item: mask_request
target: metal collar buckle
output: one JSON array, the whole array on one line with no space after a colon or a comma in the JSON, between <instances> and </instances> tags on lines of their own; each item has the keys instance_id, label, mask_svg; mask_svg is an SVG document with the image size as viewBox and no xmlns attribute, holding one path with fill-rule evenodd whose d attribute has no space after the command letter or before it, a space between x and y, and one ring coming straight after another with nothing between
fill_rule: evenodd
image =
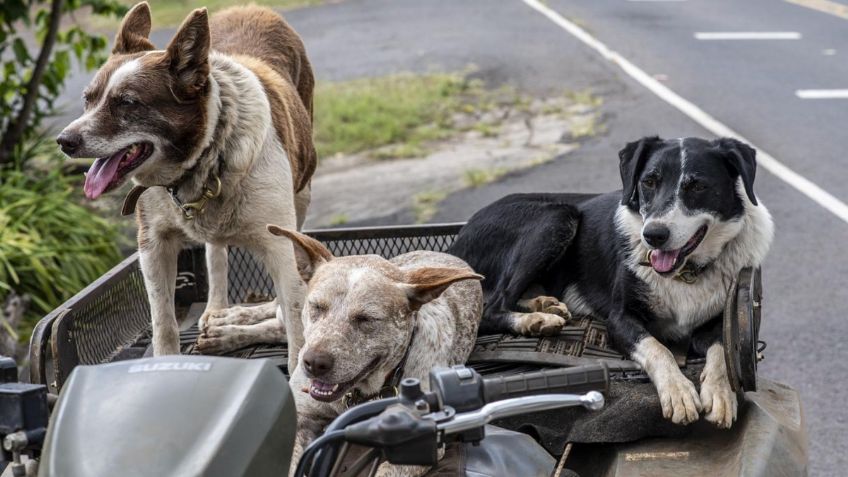
<instances>
[{"instance_id":1,"label":"metal collar buckle","mask_svg":"<svg viewBox=\"0 0 848 477\"><path fill-rule=\"evenodd\" d=\"M222 189L222 184L220 179L217 175L213 175L216 183L214 191L206 186L202 195L197 201L187 203L183 203L178 197L174 188L170 187L167 189L172 199L181 210L186 220L193 220L197 215L202 214L208 201L215 198L219 197Z\"/></svg>"},{"instance_id":2,"label":"metal collar buckle","mask_svg":"<svg viewBox=\"0 0 848 477\"><path fill-rule=\"evenodd\" d=\"M354 389L345 394L342 400L343 406L347 409L369 401L399 396L399 391L397 386L385 386L376 393L368 396L363 395L358 389Z\"/></svg>"}]
</instances>

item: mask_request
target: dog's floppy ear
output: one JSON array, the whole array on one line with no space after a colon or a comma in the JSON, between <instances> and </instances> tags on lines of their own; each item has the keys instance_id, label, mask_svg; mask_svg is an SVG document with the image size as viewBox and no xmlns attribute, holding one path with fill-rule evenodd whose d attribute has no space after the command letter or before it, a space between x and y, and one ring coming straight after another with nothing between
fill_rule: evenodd
<instances>
[{"instance_id":1,"label":"dog's floppy ear","mask_svg":"<svg viewBox=\"0 0 848 477\"><path fill-rule=\"evenodd\" d=\"M417 309L423 305L437 298L452 284L458 281L472 279L481 281L484 277L468 269L462 268L440 267L421 267L407 272L404 281L401 286L407 294L412 308Z\"/></svg>"},{"instance_id":2,"label":"dog's floppy ear","mask_svg":"<svg viewBox=\"0 0 848 477\"><path fill-rule=\"evenodd\" d=\"M715 141L722 151L730 154L727 158L727 162L731 169L737 173L742 179L746 194L754 206L759 205L753 190L753 185L756 173L756 150L748 145L736 139L730 138L722 138Z\"/></svg>"},{"instance_id":3,"label":"dog's floppy ear","mask_svg":"<svg viewBox=\"0 0 848 477\"><path fill-rule=\"evenodd\" d=\"M294 246L295 254L299 273L305 282L309 282L318 266L323 263L329 262L333 257L331 252L320 242L304 234L294 231L285 229L276 225L269 224L266 229L274 235L285 237L291 240Z\"/></svg>"},{"instance_id":4,"label":"dog's floppy ear","mask_svg":"<svg viewBox=\"0 0 848 477\"><path fill-rule=\"evenodd\" d=\"M623 188L621 204L635 210L639 208L637 186L639 177L643 170L651 151L655 145L663 141L657 136L644 137L640 140L628 143L619 153L620 165L620 172Z\"/></svg>"},{"instance_id":5,"label":"dog's floppy ear","mask_svg":"<svg viewBox=\"0 0 848 477\"><path fill-rule=\"evenodd\" d=\"M150 8L148 2L141 2L132 7L123 18L120 26L116 35L112 52L114 54L123 54L154 50L154 46L148 39L152 24Z\"/></svg>"},{"instance_id":6,"label":"dog's floppy ear","mask_svg":"<svg viewBox=\"0 0 848 477\"><path fill-rule=\"evenodd\" d=\"M210 67L208 59L210 46L210 33L207 8L201 8L193 11L184 21L166 49L166 60L169 64L169 68L176 81L174 94L181 98L192 98L204 91L207 85Z\"/></svg>"}]
</instances>

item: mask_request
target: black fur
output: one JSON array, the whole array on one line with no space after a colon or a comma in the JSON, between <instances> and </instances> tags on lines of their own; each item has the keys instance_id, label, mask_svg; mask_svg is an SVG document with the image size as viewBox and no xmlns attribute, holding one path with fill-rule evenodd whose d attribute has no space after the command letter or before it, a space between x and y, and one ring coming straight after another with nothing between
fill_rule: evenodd
<instances>
[{"instance_id":1,"label":"black fur","mask_svg":"<svg viewBox=\"0 0 848 477\"><path fill-rule=\"evenodd\" d=\"M648 335L663 337L662 323L654 315L645 297L647 284L637 277L624 263L630 252L629 239L621 235L615 225L615 213L621 204L646 216L666 208L678 198L691 210L709 210L722 220L737 220L744 212L744 206L734 187L740 176L751 202L757 204L752 190L755 171L754 149L733 139L709 140L686 138L687 157L685 171L682 164L681 143L677 140L665 141L655 136L627 144L620 154L620 168L623 190L595 196L583 194L520 194L507 196L478 211L463 229L449 252L463 259L486 278L483 282L485 305L481 333L509 332L508 315L519 310L517 302L532 287L541 286L545 295L562 298L570 285L576 285L582 297L597 315L607 318L610 337L622 352L630 354L637 343ZM721 317L715 317L694 331L691 342L693 352L700 354L721 338ZM676 191L678 183L683 184L677 197Z\"/></svg>"},{"instance_id":2,"label":"black fur","mask_svg":"<svg viewBox=\"0 0 848 477\"><path fill-rule=\"evenodd\" d=\"M476 272L484 275L484 319L479 330L482 334L511 330L507 320L510 312L517 311L517 302L531 285L536 284L540 276L562 268L564 255L578 228L579 214L577 208L570 205L588 197L580 194L518 194L505 197L480 210L472 217L448 252L459 257L463 257Z\"/></svg>"}]
</instances>

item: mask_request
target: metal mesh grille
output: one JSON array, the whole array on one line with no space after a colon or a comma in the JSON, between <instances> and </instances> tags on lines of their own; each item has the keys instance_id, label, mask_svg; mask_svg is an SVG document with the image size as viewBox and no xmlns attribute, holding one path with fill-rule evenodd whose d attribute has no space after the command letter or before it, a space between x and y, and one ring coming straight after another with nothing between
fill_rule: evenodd
<instances>
[{"instance_id":1,"label":"metal mesh grille","mask_svg":"<svg viewBox=\"0 0 848 477\"><path fill-rule=\"evenodd\" d=\"M273 282L260 261L256 259L247 250L231 247L229 251L228 294L229 302L234 304L247 302L268 301L275 297Z\"/></svg>"},{"instance_id":2,"label":"metal mesh grille","mask_svg":"<svg viewBox=\"0 0 848 477\"><path fill-rule=\"evenodd\" d=\"M141 272L136 261L131 272L95 297L83 306L72 308L64 318L72 320L72 325L69 329L69 335L74 345L81 364L95 364L109 361L124 349L138 340L141 335L150 329L150 310Z\"/></svg>"},{"instance_id":3,"label":"metal mesh grille","mask_svg":"<svg viewBox=\"0 0 848 477\"><path fill-rule=\"evenodd\" d=\"M132 256L82 292L49 314L43 321L49 324L43 328L52 330L53 358L57 384L61 386L76 364L98 364L115 360L141 357L150 343L150 310L137 257ZM319 230L308 233L322 242L337 256L357 254L376 254L389 258L414 250L445 251L453 242L462 224L428 226ZM273 282L260 262L245 250L231 247L229 255L229 303L267 301L274 297ZM185 312L192 301L205 301L207 292L205 263L202 247L183 252L180 257L179 274L183 282L177 294L177 313L179 319ZM282 364L285 360L285 347L264 345L234 352L231 356L253 358L274 358ZM191 352L196 335L196 327L181 334L182 352ZM47 350L37 349L35 356L46 356Z\"/></svg>"},{"instance_id":4,"label":"metal mesh grille","mask_svg":"<svg viewBox=\"0 0 848 477\"><path fill-rule=\"evenodd\" d=\"M309 234L323 242L335 257L368 254L376 254L388 259L411 251L424 250L443 252L447 250L456 238L459 226L440 228L421 228L421 232L415 233L418 228L388 229L374 229L374 233L381 232L383 236L373 237L361 230L352 231L349 236L344 236L345 231L314 231ZM229 252L229 285L228 294L230 303L237 303L267 301L275 296L273 282L260 261L254 258L251 253L245 250L232 247ZM390 231L394 231L400 236L393 236Z\"/></svg>"}]
</instances>

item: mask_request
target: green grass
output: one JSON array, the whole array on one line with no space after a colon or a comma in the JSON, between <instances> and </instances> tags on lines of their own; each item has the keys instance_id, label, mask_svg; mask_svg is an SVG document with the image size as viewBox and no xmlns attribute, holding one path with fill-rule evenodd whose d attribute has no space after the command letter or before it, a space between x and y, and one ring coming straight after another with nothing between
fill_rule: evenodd
<instances>
[{"instance_id":1,"label":"green grass","mask_svg":"<svg viewBox=\"0 0 848 477\"><path fill-rule=\"evenodd\" d=\"M345 225L349 220L349 216L345 213L340 213L331 217L329 225L332 226L338 226Z\"/></svg>"},{"instance_id":2,"label":"green grass","mask_svg":"<svg viewBox=\"0 0 848 477\"><path fill-rule=\"evenodd\" d=\"M195 9L205 7L212 13L230 6L253 3L283 9L288 9L318 4L322 3L322 0L254 0L250 2L229 0L147 0L150 5L153 19L153 29L179 26L188 14ZM141 0L120 0L128 6L134 5Z\"/></svg>"},{"instance_id":3,"label":"green grass","mask_svg":"<svg viewBox=\"0 0 848 477\"><path fill-rule=\"evenodd\" d=\"M498 168L488 169L474 168L465 170L463 176L464 182L467 187L475 188L495 181L510 172L507 168L499 167Z\"/></svg>"},{"instance_id":4,"label":"green grass","mask_svg":"<svg viewBox=\"0 0 848 477\"><path fill-rule=\"evenodd\" d=\"M593 137L606 131L605 127L597 113L593 113L581 121L575 121L571 129L570 134L571 140L578 140Z\"/></svg>"},{"instance_id":5,"label":"green grass","mask_svg":"<svg viewBox=\"0 0 848 477\"><path fill-rule=\"evenodd\" d=\"M358 79L352 81L318 83L315 94L315 143L320 158L340 153L351 154L394 144L407 146L399 151L403 157L420 151L420 145L427 141L445 138L454 132L452 116L469 108L473 109L473 102L481 86L456 74L438 74L422 75L401 74L383 77Z\"/></svg>"},{"instance_id":6,"label":"green grass","mask_svg":"<svg viewBox=\"0 0 848 477\"><path fill-rule=\"evenodd\" d=\"M439 203L447 197L447 192L440 190L430 190L417 193L413 198L413 211L417 223L423 223L429 221L435 214L438 210Z\"/></svg>"}]
</instances>

